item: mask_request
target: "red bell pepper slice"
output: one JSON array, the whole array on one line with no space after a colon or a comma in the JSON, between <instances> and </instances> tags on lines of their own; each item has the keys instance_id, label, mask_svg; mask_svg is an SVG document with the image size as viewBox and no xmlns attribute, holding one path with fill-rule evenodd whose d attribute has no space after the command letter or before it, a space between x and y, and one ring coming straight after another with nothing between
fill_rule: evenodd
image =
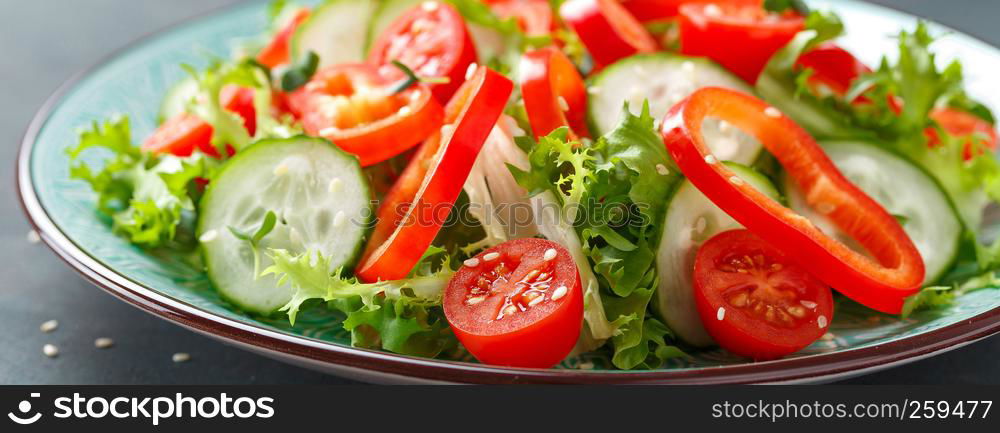
<instances>
[{"instance_id":1,"label":"red bell pepper slice","mask_svg":"<svg viewBox=\"0 0 1000 433\"><path fill-rule=\"evenodd\" d=\"M535 136L544 136L561 127L568 126L574 139L580 137L590 137L586 122L586 109L587 97L584 81L571 61L557 48L547 47L525 53L522 57L519 70L522 95L530 124Z\"/></svg>"},{"instance_id":2,"label":"red bell pepper slice","mask_svg":"<svg viewBox=\"0 0 1000 433\"><path fill-rule=\"evenodd\" d=\"M918 251L899 223L877 203L846 179L807 132L777 110L755 97L731 90L707 87L696 92L673 108L662 121L661 130L664 143L685 176L716 205L761 238L793 257L799 265L830 286L858 302L876 310L893 314L901 313L904 298L917 292L924 278L924 264ZM774 155L803 192L809 204L825 215L842 231L859 243L873 258L854 250L825 234L807 219L766 196L742 180L712 156L702 136L701 127L706 118L721 118L755 137Z\"/></svg>"}]
</instances>

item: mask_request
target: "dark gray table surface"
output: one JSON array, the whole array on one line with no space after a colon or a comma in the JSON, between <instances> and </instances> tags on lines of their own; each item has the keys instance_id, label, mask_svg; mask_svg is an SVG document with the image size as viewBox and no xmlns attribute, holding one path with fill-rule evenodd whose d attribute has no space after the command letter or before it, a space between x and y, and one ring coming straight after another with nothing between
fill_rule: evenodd
<instances>
[{"instance_id":1,"label":"dark gray table surface","mask_svg":"<svg viewBox=\"0 0 1000 433\"><path fill-rule=\"evenodd\" d=\"M27 242L29 227L19 207L13 182L14 158L25 127L47 96L74 73L133 40L165 26L237 1L231 0L85 0L0 0L0 114L0 203L0 268L4 272L0 287L0 384L154 384L199 383L220 384L277 383L340 384L353 382L276 362L211 340L154 317L113 298L79 277L44 246ZM867 384L956 384L961 383L1000 384L1000 336L916 363L848 381ZM995 27L1000 11L1000 2L989 0L880 0L874 1L936 20L1000 46L1000 34ZM61 324L54 333L40 333L38 325L53 318ZM57 344L61 356L51 360L42 354L43 344ZM112 349L95 349L94 339L109 336L116 343ZM176 364L170 359L175 352L190 353L191 362Z\"/></svg>"}]
</instances>

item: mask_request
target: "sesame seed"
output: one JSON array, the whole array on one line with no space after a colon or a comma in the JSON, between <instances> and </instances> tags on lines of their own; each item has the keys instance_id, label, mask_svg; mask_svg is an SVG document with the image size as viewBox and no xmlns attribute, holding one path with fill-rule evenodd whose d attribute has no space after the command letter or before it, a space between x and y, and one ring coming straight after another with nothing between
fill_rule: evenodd
<instances>
[{"instance_id":1,"label":"sesame seed","mask_svg":"<svg viewBox=\"0 0 1000 433\"><path fill-rule=\"evenodd\" d=\"M202 234L199 238L199 241L203 243L208 243L218 238L218 232L214 229L210 229Z\"/></svg>"},{"instance_id":2,"label":"sesame seed","mask_svg":"<svg viewBox=\"0 0 1000 433\"><path fill-rule=\"evenodd\" d=\"M601 88L597 86L593 86L593 87L588 88L587 92L589 93L587 94L595 95L600 93L601 92Z\"/></svg>"},{"instance_id":3,"label":"sesame seed","mask_svg":"<svg viewBox=\"0 0 1000 433\"><path fill-rule=\"evenodd\" d=\"M59 354L59 350L55 345L49 344L45 344L43 347L43 352L45 356L52 358L57 357Z\"/></svg>"},{"instance_id":4,"label":"sesame seed","mask_svg":"<svg viewBox=\"0 0 1000 433\"><path fill-rule=\"evenodd\" d=\"M724 133L729 132L732 127L732 124L727 121L723 120L720 120L718 126L720 132Z\"/></svg>"},{"instance_id":5,"label":"sesame seed","mask_svg":"<svg viewBox=\"0 0 1000 433\"><path fill-rule=\"evenodd\" d=\"M557 100L559 105L560 109L565 112L570 110L569 104L563 96L559 96Z\"/></svg>"},{"instance_id":6,"label":"sesame seed","mask_svg":"<svg viewBox=\"0 0 1000 433\"><path fill-rule=\"evenodd\" d=\"M34 230L29 230L26 235L27 241L31 244L36 244L40 242L41 240L40 236L38 232Z\"/></svg>"},{"instance_id":7,"label":"sesame seed","mask_svg":"<svg viewBox=\"0 0 1000 433\"><path fill-rule=\"evenodd\" d=\"M189 361L191 357L188 353L180 352L179 352L172 355L172 361L175 363L181 363Z\"/></svg>"},{"instance_id":8,"label":"sesame seed","mask_svg":"<svg viewBox=\"0 0 1000 433\"><path fill-rule=\"evenodd\" d=\"M426 1L421 4L422 9L425 11L432 12L438 9L439 6L437 2L431 1Z\"/></svg>"},{"instance_id":9,"label":"sesame seed","mask_svg":"<svg viewBox=\"0 0 1000 433\"><path fill-rule=\"evenodd\" d=\"M805 300L801 300L800 303L803 306L810 309L815 309L818 305L817 303Z\"/></svg>"},{"instance_id":10,"label":"sesame seed","mask_svg":"<svg viewBox=\"0 0 1000 433\"><path fill-rule=\"evenodd\" d=\"M737 185L741 185L744 183L743 179L739 177L734 175L729 178L729 180L732 184Z\"/></svg>"},{"instance_id":11,"label":"sesame seed","mask_svg":"<svg viewBox=\"0 0 1000 433\"><path fill-rule=\"evenodd\" d=\"M703 233L707 227L707 220L705 217L701 217L697 219L695 226L695 230L699 233Z\"/></svg>"},{"instance_id":12,"label":"sesame seed","mask_svg":"<svg viewBox=\"0 0 1000 433\"><path fill-rule=\"evenodd\" d=\"M535 269L533 270L532 270L524 277L522 281L529 281L534 279L540 272L539 270Z\"/></svg>"},{"instance_id":13,"label":"sesame seed","mask_svg":"<svg viewBox=\"0 0 1000 433\"><path fill-rule=\"evenodd\" d=\"M471 258L464 261L463 264L468 267L475 267L479 265L480 263L479 259L475 258Z\"/></svg>"},{"instance_id":14,"label":"sesame seed","mask_svg":"<svg viewBox=\"0 0 1000 433\"><path fill-rule=\"evenodd\" d=\"M835 339L836 338L834 334L827 332L821 338L822 340L827 341L831 341Z\"/></svg>"},{"instance_id":15,"label":"sesame seed","mask_svg":"<svg viewBox=\"0 0 1000 433\"><path fill-rule=\"evenodd\" d=\"M409 115L412 113L412 109L408 106L402 106L398 111L399 115L404 117Z\"/></svg>"},{"instance_id":16,"label":"sesame seed","mask_svg":"<svg viewBox=\"0 0 1000 433\"><path fill-rule=\"evenodd\" d=\"M499 258L500 254L496 252L492 252L486 254L482 256L482 260L487 262L492 261L498 258Z\"/></svg>"},{"instance_id":17,"label":"sesame seed","mask_svg":"<svg viewBox=\"0 0 1000 433\"><path fill-rule=\"evenodd\" d=\"M777 108L773 107L769 107L763 112L768 116L774 118L779 118L783 115L782 114Z\"/></svg>"},{"instance_id":18,"label":"sesame seed","mask_svg":"<svg viewBox=\"0 0 1000 433\"><path fill-rule=\"evenodd\" d=\"M581 362L578 366L579 369L586 370L591 370L594 368L594 364L591 362Z\"/></svg>"},{"instance_id":19,"label":"sesame seed","mask_svg":"<svg viewBox=\"0 0 1000 433\"><path fill-rule=\"evenodd\" d=\"M681 66L682 70L686 73L693 73L695 70L695 66L693 62L689 61L684 61Z\"/></svg>"},{"instance_id":20,"label":"sesame seed","mask_svg":"<svg viewBox=\"0 0 1000 433\"><path fill-rule=\"evenodd\" d=\"M718 162L716 158L712 155L706 155L704 159L707 164L714 164Z\"/></svg>"},{"instance_id":21,"label":"sesame seed","mask_svg":"<svg viewBox=\"0 0 1000 433\"><path fill-rule=\"evenodd\" d=\"M710 4L705 7L704 12L707 16L712 17L716 17L721 16L723 12L720 7L714 4Z\"/></svg>"},{"instance_id":22,"label":"sesame seed","mask_svg":"<svg viewBox=\"0 0 1000 433\"><path fill-rule=\"evenodd\" d=\"M334 177L330 182L328 186L328 191L331 193L335 193L339 192L343 185L343 181L338 177Z\"/></svg>"},{"instance_id":23,"label":"sesame seed","mask_svg":"<svg viewBox=\"0 0 1000 433\"><path fill-rule=\"evenodd\" d=\"M49 333L54 331L58 328L59 324L58 320L48 320L40 325L40 330L44 333Z\"/></svg>"},{"instance_id":24,"label":"sesame seed","mask_svg":"<svg viewBox=\"0 0 1000 433\"><path fill-rule=\"evenodd\" d=\"M319 131L319 135L322 136L328 136L336 134L338 132L337 128L333 127L328 127Z\"/></svg>"},{"instance_id":25,"label":"sesame seed","mask_svg":"<svg viewBox=\"0 0 1000 433\"><path fill-rule=\"evenodd\" d=\"M719 308L717 311L717 320L721 321L724 320L725 315L726 311L723 307L719 307Z\"/></svg>"},{"instance_id":26,"label":"sesame seed","mask_svg":"<svg viewBox=\"0 0 1000 433\"><path fill-rule=\"evenodd\" d=\"M551 298L552 300L556 300L560 299L565 296L568 292L568 288L565 286L560 286L552 293Z\"/></svg>"},{"instance_id":27,"label":"sesame seed","mask_svg":"<svg viewBox=\"0 0 1000 433\"><path fill-rule=\"evenodd\" d=\"M553 248L549 248L544 252L543 256L543 260L548 261L550 261L556 258L557 254L557 250Z\"/></svg>"},{"instance_id":28,"label":"sesame seed","mask_svg":"<svg viewBox=\"0 0 1000 433\"><path fill-rule=\"evenodd\" d=\"M485 300L485 296L477 296L479 297L475 297L467 299L466 304L469 305L475 305L480 303Z\"/></svg>"},{"instance_id":29,"label":"sesame seed","mask_svg":"<svg viewBox=\"0 0 1000 433\"><path fill-rule=\"evenodd\" d=\"M273 173L276 176L280 176L278 177L285 175L289 170L289 169L286 163L281 163L274 168Z\"/></svg>"},{"instance_id":30,"label":"sesame seed","mask_svg":"<svg viewBox=\"0 0 1000 433\"><path fill-rule=\"evenodd\" d=\"M346 215L345 215L344 211L338 211L333 220L333 226L335 227L339 227L343 225L346 219Z\"/></svg>"},{"instance_id":31,"label":"sesame seed","mask_svg":"<svg viewBox=\"0 0 1000 433\"><path fill-rule=\"evenodd\" d=\"M528 305L532 307L540 303L545 299L544 296L538 296L530 301Z\"/></svg>"},{"instance_id":32,"label":"sesame seed","mask_svg":"<svg viewBox=\"0 0 1000 433\"><path fill-rule=\"evenodd\" d=\"M820 329L826 328L828 324L828 320L827 319L824 315L820 315L817 319L817 324Z\"/></svg>"},{"instance_id":33,"label":"sesame seed","mask_svg":"<svg viewBox=\"0 0 1000 433\"><path fill-rule=\"evenodd\" d=\"M466 80L470 80L473 76L478 68L478 64L474 62L468 66L465 74L465 78Z\"/></svg>"},{"instance_id":34,"label":"sesame seed","mask_svg":"<svg viewBox=\"0 0 1000 433\"><path fill-rule=\"evenodd\" d=\"M656 166L656 170L658 174L665 176L670 174L670 172L668 168L663 164L657 164Z\"/></svg>"},{"instance_id":35,"label":"sesame seed","mask_svg":"<svg viewBox=\"0 0 1000 433\"><path fill-rule=\"evenodd\" d=\"M113 339L105 337L101 337L96 339L94 344L96 348L102 349L111 348L114 344Z\"/></svg>"}]
</instances>

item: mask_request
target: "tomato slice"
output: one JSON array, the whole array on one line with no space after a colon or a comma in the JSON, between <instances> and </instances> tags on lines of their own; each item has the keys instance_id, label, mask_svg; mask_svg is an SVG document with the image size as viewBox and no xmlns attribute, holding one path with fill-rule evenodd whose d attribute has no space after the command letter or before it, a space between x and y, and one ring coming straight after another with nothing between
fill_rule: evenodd
<instances>
[{"instance_id":1,"label":"tomato slice","mask_svg":"<svg viewBox=\"0 0 1000 433\"><path fill-rule=\"evenodd\" d=\"M558 49L551 46L525 53L522 57L519 70L522 95L530 124L535 136L545 136L559 127L568 126L574 138L590 136L586 122L586 108L587 98L584 81L572 62Z\"/></svg>"},{"instance_id":2,"label":"tomato slice","mask_svg":"<svg viewBox=\"0 0 1000 433\"><path fill-rule=\"evenodd\" d=\"M190 156L196 149L210 156L218 158L220 156L216 148L211 143L213 129L211 125L193 114L181 113L167 120L154 131L142 144L142 149L155 153L169 153L183 157ZM225 109L241 116L249 134L253 135L256 130L256 113L254 105L254 89L233 85L227 85L220 91L220 102ZM229 155L233 154L233 150L229 147Z\"/></svg>"},{"instance_id":3,"label":"tomato slice","mask_svg":"<svg viewBox=\"0 0 1000 433\"><path fill-rule=\"evenodd\" d=\"M364 281L393 280L404 278L418 261L436 236L460 193L482 146L501 114L512 91L513 84L502 75L480 65L445 107L445 124L440 131L427 140L411 161L398 181L388 193L378 211L379 220L366 247L357 276Z\"/></svg>"},{"instance_id":4,"label":"tomato slice","mask_svg":"<svg viewBox=\"0 0 1000 433\"><path fill-rule=\"evenodd\" d=\"M733 353L760 361L775 359L801 350L824 334L833 316L833 305L831 289L790 260L785 253L765 242L748 230L733 230L718 234L701 246L696 255L694 269L695 300L701 318L708 332L719 345Z\"/></svg>"},{"instance_id":5,"label":"tomato slice","mask_svg":"<svg viewBox=\"0 0 1000 433\"><path fill-rule=\"evenodd\" d=\"M729 4L743 6L752 6L761 7L763 0L621 0L622 5L641 22L660 21L674 19L679 15L679 9L681 5L690 3L699 4L705 4L709 3L720 4Z\"/></svg>"},{"instance_id":6,"label":"tomato slice","mask_svg":"<svg viewBox=\"0 0 1000 433\"><path fill-rule=\"evenodd\" d=\"M768 12L759 6L744 6L711 4L685 4L680 7L680 38L681 52L687 55L708 57L725 67L749 83L754 84L767 63L776 52L789 43L796 34L805 28L805 18L789 12L780 14Z\"/></svg>"},{"instance_id":7,"label":"tomato slice","mask_svg":"<svg viewBox=\"0 0 1000 433\"><path fill-rule=\"evenodd\" d=\"M807 68L813 71L809 81L815 85L824 87L836 95L844 95L848 93L855 80L861 76L873 72L868 66L858 60L854 55L833 43L825 43L799 56L796 65L800 68Z\"/></svg>"},{"instance_id":8,"label":"tomato slice","mask_svg":"<svg viewBox=\"0 0 1000 433\"><path fill-rule=\"evenodd\" d=\"M773 107L754 97L740 92L718 88L700 89L671 109L662 122L661 131L666 147L686 177L717 206L754 233L791 256L805 269L830 286L858 302L879 311L896 314L901 311L905 297L917 292L924 278L924 264L918 251L896 219L844 177L808 133ZM711 155L700 130L705 118L715 118L727 121L758 139L778 160L803 193L810 205L826 216L841 230L852 238L875 259L854 250L825 234L806 218L783 206L750 186Z\"/></svg>"},{"instance_id":9,"label":"tomato slice","mask_svg":"<svg viewBox=\"0 0 1000 433\"><path fill-rule=\"evenodd\" d=\"M273 68L288 63L290 59L290 45L291 39L297 29L310 15L310 10L307 8L301 8L295 14L289 22L275 34L265 47L259 52L256 58L259 63L269 68Z\"/></svg>"},{"instance_id":10,"label":"tomato slice","mask_svg":"<svg viewBox=\"0 0 1000 433\"><path fill-rule=\"evenodd\" d=\"M504 19L511 18L515 18L523 31L529 36L542 36L550 34L555 27L555 23L551 6L547 0L500 0L502 1L490 3L491 10L499 17Z\"/></svg>"},{"instance_id":11,"label":"tomato slice","mask_svg":"<svg viewBox=\"0 0 1000 433\"><path fill-rule=\"evenodd\" d=\"M450 280L443 297L443 310L452 330L461 343L481 362L494 365L529 368L548 368L554 366L567 356L575 345L581 331L583 316L583 293L579 272L569 252L555 242L533 237L509 241L484 251L464 264Z\"/></svg>"},{"instance_id":12,"label":"tomato slice","mask_svg":"<svg viewBox=\"0 0 1000 433\"><path fill-rule=\"evenodd\" d=\"M639 53L653 52L657 50L657 45L654 39L636 19L615 0L568 0L559 7L560 15L579 37L593 59L596 66L602 68L622 58Z\"/></svg>"},{"instance_id":13,"label":"tomato slice","mask_svg":"<svg viewBox=\"0 0 1000 433\"><path fill-rule=\"evenodd\" d=\"M477 60L476 48L463 18L454 7L446 3L434 1L426 1L401 15L375 40L369 54L369 62L382 68L384 74L394 77L403 77L402 72L389 63L394 60L401 62L421 77L436 77L447 78L449 82L430 85L435 97L442 103L447 102L464 80L469 66Z\"/></svg>"},{"instance_id":14,"label":"tomato slice","mask_svg":"<svg viewBox=\"0 0 1000 433\"><path fill-rule=\"evenodd\" d=\"M340 148L359 157L362 166L369 166L393 157L415 146L435 132L442 124L443 111L439 103L433 98L429 88L421 83L415 83L407 89L393 93L400 80L381 75L377 67L367 64L341 64L327 67L318 72L307 84L289 95L289 102L293 112L298 114L306 134L327 138Z\"/></svg>"},{"instance_id":15,"label":"tomato slice","mask_svg":"<svg viewBox=\"0 0 1000 433\"><path fill-rule=\"evenodd\" d=\"M998 135L995 127L987 121L963 110L948 108L940 108L931 112L930 117L940 125L942 129L952 136L961 138L965 137L963 154L966 160L970 160L975 156L981 155L987 149L996 150L998 146ZM933 147L941 145L941 141L937 130L929 127L926 132L929 140L929 145Z\"/></svg>"}]
</instances>

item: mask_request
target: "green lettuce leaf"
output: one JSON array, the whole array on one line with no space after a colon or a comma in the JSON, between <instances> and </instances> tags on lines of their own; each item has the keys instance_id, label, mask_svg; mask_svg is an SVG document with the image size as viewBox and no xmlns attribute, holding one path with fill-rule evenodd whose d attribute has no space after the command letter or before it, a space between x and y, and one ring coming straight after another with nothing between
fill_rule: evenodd
<instances>
[{"instance_id":1,"label":"green lettuce leaf","mask_svg":"<svg viewBox=\"0 0 1000 433\"><path fill-rule=\"evenodd\" d=\"M439 309L431 307L440 306L443 290L454 273L447 258L437 267L431 265L431 258L441 253L443 249L431 247L406 280L361 283L355 278L346 278L338 271L330 273L330 259L314 251L296 254L280 249L268 249L267 254L275 263L263 271L262 275L274 274L280 284L290 284L295 291L292 298L281 310L287 312L290 322L294 324L297 314L307 301L318 299L346 315L343 325L352 335L352 344L358 347L379 348L396 353L432 357L455 346L455 341Z\"/></svg>"},{"instance_id":2,"label":"green lettuce leaf","mask_svg":"<svg viewBox=\"0 0 1000 433\"><path fill-rule=\"evenodd\" d=\"M98 210L112 217L114 231L127 237L131 242L146 247L157 247L174 240L177 228L181 224L183 211L195 211L191 185L194 179L210 177L216 163L199 154L185 158L168 155L157 156L143 151L132 143L128 117L117 116L102 123L95 121L91 127L80 130L78 144L68 150L71 164L70 173L71 178L86 181L97 194ZM113 155L104 161L102 169L94 171L83 159L84 152L101 147Z\"/></svg>"}]
</instances>

